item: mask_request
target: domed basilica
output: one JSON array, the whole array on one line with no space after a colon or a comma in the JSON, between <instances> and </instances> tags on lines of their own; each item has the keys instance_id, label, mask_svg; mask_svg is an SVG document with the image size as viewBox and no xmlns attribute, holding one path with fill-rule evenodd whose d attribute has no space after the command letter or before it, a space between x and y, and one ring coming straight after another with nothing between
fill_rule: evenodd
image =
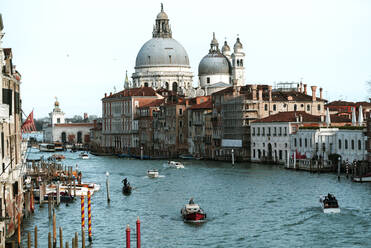
<instances>
[{"instance_id":1,"label":"domed basilica","mask_svg":"<svg viewBox=\"0 0 371 248\"><path fill-rule=\"evenodd\" d=\"M169 23L168 15L164 11L161 3L161 12L157 15L156 22L153 28L152 38L142 46L136 58L135 71L132 75L132 87L148 86L156 89L167 89L189 97L209 95L215 92L234 85L239 86L244 85L244 55L242 45L238 37L234 47L234 51L232 54L226 40L221 52L214 33L209 52L201 61L198 69L199 83L197 88L193 88L193 74L190 67L188 54L184 48L179 42L172 38L172 32ZM127 79L125 83L125 88L128 88Z\"/></svg>"}]
</instances>

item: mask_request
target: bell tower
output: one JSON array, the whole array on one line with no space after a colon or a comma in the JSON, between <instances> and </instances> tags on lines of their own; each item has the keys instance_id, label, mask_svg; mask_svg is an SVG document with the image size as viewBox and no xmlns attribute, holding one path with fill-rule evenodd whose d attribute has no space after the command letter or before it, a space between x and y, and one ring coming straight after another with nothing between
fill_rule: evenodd
<instances>
[{"instance_id":1,"label":"bell tower","mask_svg":"<svg viewBox=\"0 0 371 248\"><path fill-rule=\"evenodd\" d=\"M244 66L245 60L245 54L243 51L243 46L241 42L239 37L238 36L236 42L234 45L234 51L232 55L231 54L232 60L232 82L234 86L243 86L245 83L245 70Z\"/></svg>"}]
</instances>

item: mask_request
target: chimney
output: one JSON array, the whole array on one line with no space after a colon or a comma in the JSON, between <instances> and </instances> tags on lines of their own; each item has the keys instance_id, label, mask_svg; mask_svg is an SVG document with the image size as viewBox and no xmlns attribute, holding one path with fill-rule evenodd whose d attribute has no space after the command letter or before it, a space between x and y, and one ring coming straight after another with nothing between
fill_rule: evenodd
<instances>
[{"instance_id":1,"label":"chimney","mask_svg":"<svg viewBox=\"0 0 371 248\"><path fill-rule=\"evenodd\" d=\"M307 84L304 84L304 94L307 95Z\"/></svg>"},{"instance_id":2,"label":"chimney","mask_svg":"<svg viewBox=\"0 0 371 248\"><path fill-rule=\"evenodd\" d=\"M320 90L320 99L323 99L323 93L322 95L323 89L322 88L318 89Z\"/></svg>"},{"instance_id":3,"label":"chimney","mask_svg":"<svg viewBox=\"0 0 371 248\"><path fill-rule=\"evenodd\" d=\"M259 89L258 93L259 97L259 101L262 101L263 99L262 95L263 91L262 89Z\"/></svg>"},{"instance_id":4,"label":"chimney","mask_svg":"<svg viewBox=\"0 0 371 248\"><path fill-rule=\"evenodd\" d=\"M256 93L257 89L257 85L253 84L255 85L252 85L252 100L256 100L256 95L257 91Z\"/></svg>"},{"instance_id":5,"label":"chimney","mask_svg":"<svg viewBox=\"0 0 371 248\"><path fill-rule=\"evenodd\" d=\"M272 86L268 86L269 97L269 101L272 101Z\"/></svg>"},{"instance_id":6,"label":"chimney","mask_svg":"<svg viewBox=\"0 0 371 248\"><path fill-rule=\"evenodd\" d=\"M312 94L312 101L316 101L316 90L317 86L311 86Z\"/></svg>"},{"instance_id":7,"label":"chimney","mask_svg":"<svg viewBox=\"0 0 371 248\"><path fill-rule=\"evenodd\" d=\"M303 91L302 86L303 88L303 83L301 81L300 83L299 92L302 93Z\"/></svg>"}]
</instances>

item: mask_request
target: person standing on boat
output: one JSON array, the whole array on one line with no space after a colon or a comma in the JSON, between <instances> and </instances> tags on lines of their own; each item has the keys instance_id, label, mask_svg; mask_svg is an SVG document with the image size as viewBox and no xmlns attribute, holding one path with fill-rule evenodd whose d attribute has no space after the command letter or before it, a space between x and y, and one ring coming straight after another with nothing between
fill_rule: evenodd
<instances>
[{"instance_id":1,"label":"person standing on boat","mask_svg":"<svg viewBox=\"0 0 371 248\"><path fill-rule=\"evenodd\" d=\"M194 197L190 198L189 203L190 204L194 204L194 202L193 198Z\"/></svg>"},{"instance_id":2,"label":"person standing on boat","mask_svg":"<svg viewBox=\"0 0 371 248\"><path fill-rule=\"evenodd\" d=\"M124 178L122 182L124 183L124 187L126 187L128 182L127 183L127 178Z\"/></svg>"}]
</instances>

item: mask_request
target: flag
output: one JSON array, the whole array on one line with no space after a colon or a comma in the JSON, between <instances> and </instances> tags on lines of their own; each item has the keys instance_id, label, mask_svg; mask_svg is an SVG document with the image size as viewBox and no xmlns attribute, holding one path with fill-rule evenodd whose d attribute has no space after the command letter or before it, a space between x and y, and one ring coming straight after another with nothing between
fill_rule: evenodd
<instances>
[{"instance_id":1,"label":"flag","mask_svg":"<svg viewBox=\"0 0 371 248\"><path fill-rule=\"evenodd\" d=\"M33 114L33 110L26 119L24 123L23 123L21 127L22 133L29 133L33 131L36 131L36 128L34 123Z\"/></svg>"}]
</instances>

